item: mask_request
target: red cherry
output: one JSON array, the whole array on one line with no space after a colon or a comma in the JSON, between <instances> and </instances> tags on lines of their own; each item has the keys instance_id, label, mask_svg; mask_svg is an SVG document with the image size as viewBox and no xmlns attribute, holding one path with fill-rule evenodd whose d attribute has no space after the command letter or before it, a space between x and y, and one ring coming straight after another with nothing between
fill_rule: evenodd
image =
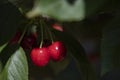
<instances>
[{"instance_id":1,"label":"red cherry","mask_svg":"<svg viewBox=\"0 0 120 80\"><path fill-rule=\"evenodd\" d=\"M30 56L33 63L37 66L38 66L42 67L47 65L50 59L50 54L49 56L48 49L46 48L34 48L31 52Z\"/></svg>"},{"instance_id":2,"label":"red cherry","mask_svg":"<svg viewBox=\"0 0 120 80\"><path fill-rule=\"evenodd\" d=\"M54 61L59 61L63 59L65 57L66 53L66 49L63 43L59 41L54 42L51 46L48 47L49 53L51 57Z\"/></svg>"}]
</instances>

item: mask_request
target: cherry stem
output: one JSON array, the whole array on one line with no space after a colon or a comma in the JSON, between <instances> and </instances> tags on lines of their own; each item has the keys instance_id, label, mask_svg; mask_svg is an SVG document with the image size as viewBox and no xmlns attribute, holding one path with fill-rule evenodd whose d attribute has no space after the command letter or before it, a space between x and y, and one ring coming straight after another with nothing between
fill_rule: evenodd
<instances>
[{"instance_id":1,"label":"cherry stem","mask_svg":"<svg viewBox=\"0 0 120 80\"><path fill-rule=\"evenodd\" d=\"M43 29L42 20L40 20L40 24L41 30L41 39L40 48L42 48L43 42Z\"/></svg>"},{"instance_id":2,"label":"cherry stem","mask_svg":"<svg viewBox=\"0 0 120 80\"><path fill-rule=\"evenodd\" d=\"M18 44L20 44L25 34L28 27L32 22L32 19L25 27L23 32L18 42Z\"/></svg>"},{"instance_id":3,"label":"cherry stem","mask_svg":"<svg viewBox=\"0 0 120 80\"><path fill-rule=\"evenodd\" d=\"M27 27L26 26L18 42L18 44L20 44L26 32Z\"/></svg>"},{"instance_id":4,"label":"cherry stem","mask_svg":"<svg viewBox=\"0 0 120 80\"><path fill-rule=\"evenodd\" d=\"M54 42L53 38L52 33L48 27L47 25L47 28L48 30L52 43Z\"/></svg>"},{"instance_id":5,"label":"cherry stem","mask_svg":"<svg viewBox=\"0 0 120 80\"><path fill-rule=\"evenodd\" d=\"M46 28L47 30L49 35L52 42L53 43L54 42L51 30L49 29L47 25L46 24ZM44 24L45 24L45 23L44 22Z\"/></svg>"}]
</instances>

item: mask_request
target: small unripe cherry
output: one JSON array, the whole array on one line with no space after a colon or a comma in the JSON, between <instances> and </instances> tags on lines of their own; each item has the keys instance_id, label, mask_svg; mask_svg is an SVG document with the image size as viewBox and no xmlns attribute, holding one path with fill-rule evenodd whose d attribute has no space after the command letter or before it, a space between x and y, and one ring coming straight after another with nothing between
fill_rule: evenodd
<instances>
[{"instance_id":1,"label":"small unripe cherry","mask_svg":"<svg viewBox=\"0 0 120 80\"><path fill-rule=\"evenodd\" d=\"M53 42L52 45L51 45L48 47L49 53L51 57L54 61L61 61L63 58L64 60L64 58L66 54L66 49L64 44L60 41L55 41L57 42Z\"/></svg>"},{"instance_id":2,"label":"small unripe cherry","mask_svg":"<svg viewBox=\"0 0 120 80\"><path fill-rule=\"evenodd\" d=\"M48 49L46 48L36 48L32 49L30 56L33 63L37 66L42 67L47 65L50 59L50 54L49 56Z\"/></svg>"}]
</instances>

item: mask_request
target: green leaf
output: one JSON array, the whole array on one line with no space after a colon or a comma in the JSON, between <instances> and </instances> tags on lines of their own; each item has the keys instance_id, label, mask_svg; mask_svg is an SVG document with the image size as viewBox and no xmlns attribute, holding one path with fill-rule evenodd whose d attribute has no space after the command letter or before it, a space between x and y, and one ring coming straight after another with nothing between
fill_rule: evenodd
<instances>
[{"instance_id":1,"label":"green leaf","mask_svg":"<svg viewBox=\"0 0 120 80\"><path fill-rule=\"evenodd\" d=\"M19 49L14 52L14 53L9 59L6 65L5 66L3 71L0 76L0 80L28 80L28 67L27 60L25 54L25 53L21 47Z\"/></svg>"},{"instance_id":2,"label":"green leaf","mask_svg":"<svg viewBox=\"0 0 120 80\"><path fill-rule=\"evenodd\" d=\"M12 38L18 28L18 26L19 28L23 20L24 20L26 19L22 16L24 15L21 15L21 14L17 7L16 7L12 4L8 2L4 4L1 4L0 7L0 12L1 10L0 15L0 46L4 44L10 40L11 38L11 36Z\"/></svg>"},{"instance_id":3,"label":"green leaf","mask_svg":"<svg viewBox=\"0 0 120 80\"><path fill-rule=\"evenodd\" d=\"M108 23L103 29L102 36L103 36L101 42L101 76L102 76L111 71L116 69L120 69L120 21L119 23L120 19L120 15L119 15L120 13L119 13L115 15L113 19L109 22Z\"/></svg>"},{"instance_id":4,"label":"green leaf","mask_svg":"<svg viewBox=\"0 0 120 80\"><path fill-rule=\"evenodd\" d=\"M47 16L58 20L65 21L78 21L82 20L86 17L90 17L90 16L100 12L103 10L105 11L103 7L104 6L109 4L109 0L91 0L93 1L89 0L73 0L73 2L71 5L70 0L36 0L33 8L30 12L28 12L27 16L30 17L34 17L40 15Z\"/></svg>"},{"instance_id":5,"label":"green leaf","mask_svg":"<svg viewBox=\"0 0 120 80\"><path fill-rule=\"evenodd\" d=\"M44 16L48 16L59 20L66 21L76 21L84 19L85 15L85 5L83 0L75 0L73 4L71 4L66 0L36 0L34 7L27 15L29 16L27 17L32 17L40 15Z\"/></svg>"},{"instance_id":6,"label":"green leaf","mask_svg":"<svg viewBox=\"0 0 120 80\"><path fill-rule=\"evenodd\" d=\"M4 65L5 65L9 58L19 47L19 45L17 44L12 45L8 44L0 53L0 59L3 64Z\"/></svg>"},{"instance_id":7,"label":"green leaf","mask_svg":"<svg viewBox=\"0 0 120 80\"><path fill-rule=\"evenodd\" d=\"M83 80L96 80L96 76L94 70L88 60L84 50L80 43L75 39L71 36L69 35L67 35L67 33L56 31L55 30L53 31L54 33L59 39L60 40L64 42L65 45L66 43L66 47L70 50L70 52L74 58L76 62L76 64L80 65L79 66L80 72L81 70Z\"/></svg>"},{"instance_id":8,"label":"green leaf","mask_svg":"<svg viewBox=\"0 0 120 80\"><path fill-rule=\"evenodd\" d=\"M8 43L3 44L5 45L0 46L0 54L2 50L6 47Z\"/></svg>"}]
</instances>

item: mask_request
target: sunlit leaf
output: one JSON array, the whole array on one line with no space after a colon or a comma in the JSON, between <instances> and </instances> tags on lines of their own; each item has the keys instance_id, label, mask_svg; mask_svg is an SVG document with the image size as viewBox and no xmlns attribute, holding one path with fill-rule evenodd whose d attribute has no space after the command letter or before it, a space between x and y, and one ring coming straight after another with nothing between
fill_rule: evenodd
<instances>
[{"instance_id":1,"label":"sunlit leaf","mask_svg":"<svg viewBox=\"0 0 120 80\"><path fill-rule=\"evenodd\" d=\"M22 48L20 46L20 48L16 50L12 56L11 56L7 62L7 63L4 68L4 69L0 75L0 80L28 80L28 66L26 57L24 52Z\"/></svg>"},{"instance_id":2,"label":"sunlit leaf","mask_svg":"<svg viewBox=\"0 0 120 80\"><path fill-rule=\"evenodd\" d=\"M85 8L84 1L82 0L74 0L74 2L72 4L67 1L69 0L36 0L34 7L27 15L28 17L32 17L40 15L44 16L48 16L59 20L67 21L71 21L82 20L85 16Z\"/></svg>"},{"instance_id":3,"label":"sunlit leaf","mask_svg":"<svg viewBox=\"0 0 120 80\"><path fill-rule=\"evenodd\" d=\"M3 64L4 65L5 65L9 58L19 47L19 45L17 44L13 44L15 45L7 45L0 53L0 59Z\"/></svg>"}]
</instances>

